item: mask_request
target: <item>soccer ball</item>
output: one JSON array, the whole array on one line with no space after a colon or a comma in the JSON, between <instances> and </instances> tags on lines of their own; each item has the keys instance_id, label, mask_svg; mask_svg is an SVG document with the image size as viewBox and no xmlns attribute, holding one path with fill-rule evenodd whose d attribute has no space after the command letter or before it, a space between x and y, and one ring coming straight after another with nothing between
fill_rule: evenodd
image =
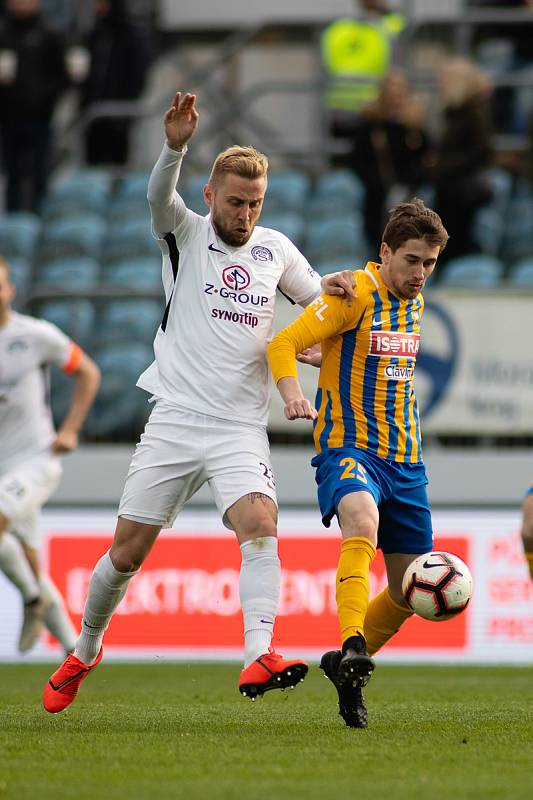
<instances>
[{"instance_id":1,"label":"soccer ball","mask_svg":"<svg viewBox=\"0 0 533 800\"><path fill-rule=\"evenodd\" d=\"M444 552L430 552L417 557L408 567L402 580L402 591L405 601L419 616L432 621L444 621L454 617L465 609L469 602L472 592L472 576L466 564L455 555Z\"/></svg>"}]
</instances>

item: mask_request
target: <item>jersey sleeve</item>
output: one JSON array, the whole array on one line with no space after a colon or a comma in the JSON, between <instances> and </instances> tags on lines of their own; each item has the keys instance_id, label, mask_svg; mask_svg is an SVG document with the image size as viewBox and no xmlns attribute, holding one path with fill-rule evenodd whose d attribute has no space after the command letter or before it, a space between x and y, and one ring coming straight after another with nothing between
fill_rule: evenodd
<instances>
[{"instance_id":1,"label":"jersey sleeve","mask_svg":"<svg viewBox=\"0 0 533 800\"><path fill-rule=\"evenodd\" d=\"M285 268L278 285L281 292L293 303L306 307L319 295L321 290L320 277L315 271L305 257L287 237L283 236L283 240L285 248Z\"/></svg>"},{"instance_id":2,"label":"jersey sleeve","mask_svg":"<svg viewBox=\"0 0 533 800\"><path fill-rule=\"evenodd\" d=\"M163 240L170 232L174 234L178 248L184 245L197 234L200 228L202 218L186 207L184 200L176 190L184 154L171 149L165 144L150 176L147 195L151 213L152 235L159 241Z\"/></svg>"},{"instance_id":3,"label":"jersey sleeve","mask_svg":"<svg viewBox=\"0 0 533 800\"><path fill-rule=\"evenodd\" d=\"M36 332L36 337L38 344L39 359L41 364L46 365L52 364L66 372L74 372L80 361L82 353L81 349L65 334L56 326L49 322L43 320L39 320L39 326Z\"/></svg>"},{"instance_id":4,"label":"jersey sleeve","mask_svg":"<svg viewBox=\"0 0 533 800\"><path fill-rule=\"evenodd\" d=\"M320 294L293 323L282 330L273 338L268 347L268 356L273 376L276 383L283 377L298 377L296 355L313 345L351 328L364 310L360 301L356 300L351 307L342 297Z\"/></svg>"}]
</instances>

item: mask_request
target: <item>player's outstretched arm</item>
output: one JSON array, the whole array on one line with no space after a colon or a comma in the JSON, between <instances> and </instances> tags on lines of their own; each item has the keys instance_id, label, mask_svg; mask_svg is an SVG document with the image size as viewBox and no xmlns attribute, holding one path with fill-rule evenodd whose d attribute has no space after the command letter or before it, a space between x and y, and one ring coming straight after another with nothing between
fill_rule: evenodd
<instances>
[{"instance_id":1,"label":"player's outstretched arm","mask_svg":"<svg viewBox=\"0 0 533 800\"><path fill-rule=\"evenodd\" d=\"M307 419L314 420L317 416L317 411L311 402L304 397L301 387L297 378L291 377L283 377L277 382L277 387L285 403L284 413L288 420L303 419Z\"/></svg>"},{"instance_id":2,"label":"player's outstretched arm","mask_svg":"<svg viewBox=\"0 0 533 800\"><path fill-rule=\"evenodd\" d=\"M195 106L196 97L194 94L177 92L174 97L171 106L166 113L164 119L164 123L167 145L174 150L182 150L195 133L198 126L199 115Z\"/></svg>"},{"instance_id":3,"label":"player's outstretched arm","mask_svg":"<svg viewBox=\"0 0 533 800\"><path fill-rule=\"evenodd\" d=\"M78 435L92 404L100 383L100 371L95 362L83 352L76 368L72 373L75 383L71 404L68 412L62 424L59 428L51 448L53 452L62 453L68 452L76 448L78 443Z\"/></svg>"}]
</instances>

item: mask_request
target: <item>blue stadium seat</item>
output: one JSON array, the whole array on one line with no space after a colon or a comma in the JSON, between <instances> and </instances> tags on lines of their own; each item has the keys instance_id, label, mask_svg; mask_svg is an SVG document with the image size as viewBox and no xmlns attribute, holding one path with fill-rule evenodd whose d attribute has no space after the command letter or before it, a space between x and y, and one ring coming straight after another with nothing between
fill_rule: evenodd
<instances>
[{"instance_id":1,"label":"blue stadium seat","mask_svg":"<svg viewBox=\"0 0 533 800\"><path fill-rule=\"evenodd\" d=\"M305 220L303 216L296 212L282 211L277 212L266 212L262 214L259 221L259 225L267 228L271 228L282 233L290 239L298 248L302 243L305 231Z\"/></svg>"},{"instance_id":2,"label":"blue stadium seat","mask_svg":"<svg viewBox=\"0 0 533 800\"><path fill-rule=\"evenodd\" d=\"M105 303L100 314L98 329L101 340L107 342L131 341L139 340L146 344L152 344L154 338L161 321L164 310L164 304L156 300L138 298L132 299L125 298L120 300L112 300Z\"/></svg>"},{"instance_id":3,"label":"blue stadium seat","mask_svg":"<svg viewBox=\"0 0 533 800\"><path fill-rule=\"evenodd\" d=\"M349 215L334 217L329 217L309 223L307 229L305 253L309 261L313 264L325 261L341 261L345 260L349 263L360 261L359 254L368 250L363 231L362 218L355 213Z\"/></svg>"},{"instance_id":4,"label":"blue stadium seat","mask_svg":"<svg viewBox=\"0 0 533 800\"><path fill-rule=\"evenodd\" d=\"M33 258L38 240L41 232L42 223L38 216L29 212L13 212L3 216L0 220L0 252L8 261L14 258L21 257L29 260Z\"/></svg>"},{"instance_id":5,"label":"blue stadium seat","mask_svg":"<svg viewBox=\"0 0 533 800\"><path fill-rule=\"evenodd\" d=\"M531 257L522 259L514 264L511 268L508 275L508 285L518 288L533 288L533 254Z\"/></svg>"},{"instance_id":6,"label":"blue stadium seat","mask_svg":"<svg viewBox=\"0 0 533 800\"><path fill-rule=\"evenodd\" d=\"M491 205L487 205L479 208L475 213L472 224L472 234L475 241L483 253L494 255L498 255L502 248L504 229L504 217L503 213Z\"/></svg>"},{"instance_id":7,"label":"blue stadium seat","mask_svg":"<svg viewBox=\"0 0 533 800\"><path fill-rule=\"evenodd\" d=\"M9 258L9 265L12 283L16 286L16 294L12 303L13 309L25 314L25 304L30 291L32 276L32 267L31 262L26 259L20 258Z\"/></svg>"},{"instance_id":8,"label":"blue stadium seat","mask_svg":"<svg viewBox=\"0 0 533 800\"><path fill-rule=\"evenodd\" d=\"M533 251L533 187L524 181L517 189L509 204L508 210L505 220L502 254L505 259L512 262L529 257Z\"/></svg>"},{"instance_id":9,"label":"blue stadium seat","mask_svg":"<svg viewBox=\"0 0 533 800\"><path fill-rule=\"evenodd\" d=\"M100 268L98 262L94 259L86 257L72 257L44 263L36 273L36 285L40 287L54 287L68 292L72 291L93 289L97 285Z\"/></svg>"},{"instance_id":10,"label":"blue stadium seat","mask_svg":"<svg viewBox=\"0 0 533 800\"><path fill-rule=\"evenodd\" d=\"M96 438L129 436L134 438L142 428L150 410L147 394L134 386L140 374L153 360L153 349L147 345L136 343L122 343L99 349L94 356L101 369L102 379L99 391L86 423L86 432Z\"/></svg>"},{"instance_id":11,"label":"blue stadium seat","mask_svg":"<svg viewBox=\"0 0 533 800\"><path fill-rule=\"evenodd\" d=\"M493 195L490 205L502 214L505 214L510 200L513 187L513 179L510 173L503 169L495 167L493 167L485 171L485 174Z\"/></svg>"},{"instance_id":12,"label":"blue stadium seat","mask_svg":"<svg viewBox=\"0 0 533 800\"><path fill-rule=\"evenodd\" d=\"M308 212L311 218L321 218L327 216L345 215L353 211L361 209L365 193L364 185L354 173L346 168L325 173L318 178L310 199Z\"/></svg>"},{"instance_id":13,"label":"blue stadium seat","mask_svg":"<svg viewBox=\"0 0 533 800\"><path fill-rule=\"evenodd\" d=\"M148 256L161 256L161 250L151 233L149 212L142 218L126 220L122 223L113 225L108 229L107 236L102 249L102 259L105 263Z\"/></svg>"},{"instance_id":14,"label":"blue stadium seat","mask_svg":"<svg viewBox=\"0 0 533 800\"><path fill-rule=\"evenodd\" d=\"M111 175L105 171L86 169L78 172L57 183L51 187L46 198L43 211L46 219L61 218L66 215L81 214L87 213L101 216L105 215L111 188Z\"/></svg>"},{"instance_id":15,"label":"blue stadium seat","mask_svg":"<svg viewBox=\"0 0 533 800\"><path fill-rule=\"evenodd\" d=\"M42 301L35 305L35 316L45 319L55 324L81 346L86 349L92 341L95 327L95 311L92 301L85 299L60 298L52 300Z\"/></svg>"},{"instance_id":16,"label":"blue stadium seat","mask_svg":"<svg viewBox=\"0 0 533 800\"><path fill-rule=\"evenodd\" d=\"M331 260L327 259L318 261L312 264L313 268L322 276L331 273L347 269L350 270L363 269L366 265L367 258L359 259L355 259L340 258Z\"/></svg>"},{"instance_id":17,"label":"blue stadium seat","mask_svg":"<svg viewBox=\"0 0 533 800\"><path fill-rule=\"evenodd\" d=\"M109 264L103 269L103 284L109 285L137 290L149 289L162 290L161 273L161 260L156 257L147 256Z\"/></svg>"},{"instance_id":18,"label":"blue stadium seat","mask_svg":"<svg viewBox=\"0 0 533 800\"><path fill-rule=\"evenodd\" d=\"M482 288L492 288L498 285L502 279L504 270L503 262L492 256L484 254L472 254L455 258L446 263L442 270L440 281L440 286Z\"/></svg>"},{"instance_id":19,"label":"blue stadium seat","mask_svg":"<svg viewBox=\"0 0 533 800\"><path fill-rule=\"evenodd\" d=\"M191 176L182 183L181 180L178 186L178 190L188 208L200 215L205 217L209 210L203 198L203 190L209 179L209 174L204 174Z\"/></svg>"},{"instance_id":20,"label":"blue stadium seat","mask_svg":"<svg viewBox=\"0 0 533 800\"><path fill-rule=\"evenodd\" d=\"M45 234L39 249L38 255L40 262L76 256L85 256L90 258L99 259L106 230L106 224L103 219L91 215L79 215L55 221L45 228Z\"/></svg>"},{"instance_id":21,"label":"blue stadium seat","mask_svg":"<svg viewBox=\"0 0 533 800\"><path fill-rule=\"evenodd\" d=\"M130 197L117 197L113 199L108 209L107 216L109 222L111 226L121 225L132 220L141 223L146 222L150 215L149 206L146 197Z\"/></svg>"},{"instance_id":22,"label":"blue stadium seat","mask_svg":"<svg viewBox=\"0 0 533 800\"><path fill-rule=\"evenodd\" d=\"M310 193L310 182L308 176L303 173L294 171L278 172L268 174L268 186L263 207L263 214L278 213L282 211L289 211L300 213L304 212Z\"/></svg>"},{"instance_id":23,"label":"blue stadium seat","mask_svg":"<svg viewBox=\"0 0 533 800\"><path fill-rule=\"evenodd\" d=\"M139 171L141 172L130 173L120 181L116 189L115 197L122 200L127 199L142 199L147 204L147 197L148 183L150 175L150 171Z\"/></svg>"}]
</instances>

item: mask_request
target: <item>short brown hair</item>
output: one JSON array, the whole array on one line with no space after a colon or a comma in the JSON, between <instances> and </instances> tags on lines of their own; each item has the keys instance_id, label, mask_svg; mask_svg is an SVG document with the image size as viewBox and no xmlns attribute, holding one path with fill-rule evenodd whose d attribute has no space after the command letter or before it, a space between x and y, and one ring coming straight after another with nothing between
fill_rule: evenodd
<instances>
[{"instance_id":1,"label":"short brown hair","mask_svg":"<svg viewBox=\"0 0 533 800\"><path fill-rule=\"evenodd\" d=\"M250 146L245 147L234 145L221 152L217 157L213 165L209 179L209 184L214 185L225 174L235 174L248 179L254 179L264 177L266 178L268 169L268 161L267 156Z\"/></svg>"},{"instance_id":2,"label":"short brown hair","mask_svg":"<svg viewBox=\"0 0 533 800\"><path fill-rule=\"evenodd\" d=\"M394 252L410 239L424 239L432 245L438 245L441 252L445 247L449 237L440 217L435 211L426 207L422 200L414 198L409 201L398 204L389 213L389 218L384 231L382 239Z\"/></svg>"}]
</instances>

